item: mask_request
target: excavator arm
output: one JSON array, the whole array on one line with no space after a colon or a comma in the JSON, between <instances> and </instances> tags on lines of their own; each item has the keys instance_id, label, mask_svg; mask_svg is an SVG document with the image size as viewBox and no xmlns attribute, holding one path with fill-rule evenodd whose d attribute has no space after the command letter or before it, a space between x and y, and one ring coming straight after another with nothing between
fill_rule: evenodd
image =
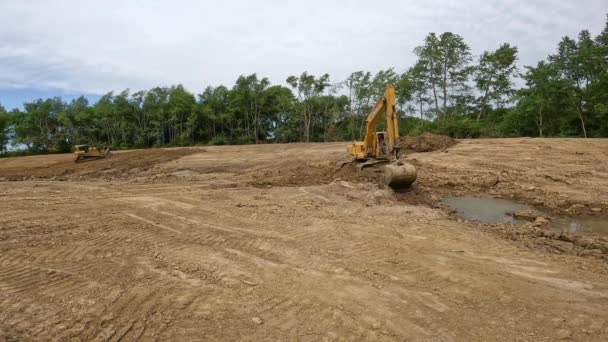
<instances>
[{"instance_id":1,"label":"excavator arm","mask_svg":"<svg viewBox=\"0 0 608 342\"><path fill-rule=\"evenodd\" d=\"M366 155L373 155L374 153L373 149L375 136L375 128L382 115L386 110L386 100L385 96L379 98L375 106L367 116L366 121L366 133L364 137L364 147Z\"/></svg>"}]
</instances>

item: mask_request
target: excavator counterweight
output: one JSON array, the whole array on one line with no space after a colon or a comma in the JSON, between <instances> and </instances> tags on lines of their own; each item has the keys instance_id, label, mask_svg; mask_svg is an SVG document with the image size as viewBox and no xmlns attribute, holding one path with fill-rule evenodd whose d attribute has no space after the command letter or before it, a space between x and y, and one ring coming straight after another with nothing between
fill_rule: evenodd
<instances>
[{"instance_id":1,"label":"excavator counterweight","mask_svg":"<svg viewBox=\"0 0 608 342\"><path fill-rule=\"evenodd\" d=\"M367 116L366 121L366 132L363 141L357 141L347 146L347 151L352 158L354 163L361 169L365 167L384 163L385 183L389 186L395 189L401 189L406 188L415 182L417 176L416 169L413 165L405 163L399 160L400 145L399 144L399 118L396 108L396 95L394 86L389 84L386 88L384 95L379 98L374 107ZM386 120L386 130L377 132L376 127L384 113Z\"/></svg>"}]
</instances>

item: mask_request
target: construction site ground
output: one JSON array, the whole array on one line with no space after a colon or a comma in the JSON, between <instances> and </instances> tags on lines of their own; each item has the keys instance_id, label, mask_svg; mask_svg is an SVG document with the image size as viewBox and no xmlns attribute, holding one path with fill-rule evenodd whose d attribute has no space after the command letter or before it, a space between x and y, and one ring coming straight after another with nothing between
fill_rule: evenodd
<instances>
[{"instance_id":1,"label":"construction site ground","mask_svg":"<svg viewBox=\"0 0 608 342\"><path fill-rule=\"evenodd\" d=\"M71 154L0 159L0 341L57 340L115 341L194 340L330 340L535 341L575 340L607 341L608 333L608 237L597 234L578 236L552 232L546 220L519 225L507 223L485 224L464 220L440 203L445 196L472 195L513 199L533 206L550 218L571 215L608 217L608 139L522 139L464 140L446 149L408 153L406 159L418 166L419 180L411 191L396 193L377 184L377 173L359 173L348 166L338 169L335 164L346 159L344 143L280 144L116 151L111 158L75 164Z\"/></svg>"}]
</instances>

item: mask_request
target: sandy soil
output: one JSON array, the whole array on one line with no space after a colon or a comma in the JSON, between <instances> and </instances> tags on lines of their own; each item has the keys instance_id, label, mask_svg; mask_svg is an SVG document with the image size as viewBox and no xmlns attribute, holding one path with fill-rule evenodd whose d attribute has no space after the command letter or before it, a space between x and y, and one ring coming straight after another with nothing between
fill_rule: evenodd
<instances>
[{"instance_id":1,"label":"sandy soil","mask_svg":"<svg viewBox=\"0 0 608 342\"><path fill-rule=\"evenodd\" d=\"M412 191L396 194L375 184L374 177L335 171L337 162L346 158L344 144L302 144L214 147L123 152L107 160L71 165L72 155L0 159L0 259L0 341L45 340L329 340L540 341L569 340L602 341L608 340L608 266L603 249L608 246L606 237L589 236L594 246L543 234L543 227L487 225L461 220L437 203L442 196L467 193L519 199L557 215L577 213L608 215L608 140L529 139L467 140L445 150L406 156L419 167L419 181ZM562 249L543 248L546 242L556 242Z\"/></svg>"}]
</instances>

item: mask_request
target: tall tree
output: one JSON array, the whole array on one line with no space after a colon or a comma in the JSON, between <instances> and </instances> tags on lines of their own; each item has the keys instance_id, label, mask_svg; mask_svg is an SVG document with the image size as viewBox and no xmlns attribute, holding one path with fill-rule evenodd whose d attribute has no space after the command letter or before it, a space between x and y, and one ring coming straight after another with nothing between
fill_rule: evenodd
<instances>
[{"instance_id":1,"label":"tall tree","mask_svg":"<svg viewBox=\"0 0 608 342\"><path fill-rule=\"evenodd\" d=\"M47 151L51 149L56 142L56 134L60 126L58 120L58 114L64 110L64 103L60 98L57 97L44 100L40 99L35 101L24 103L25 112L16 120L18 127L16 129L20 136L19 142L24 143L36 151Z\"/></svg>"},{"instance_id":2,"label":"tall tree","mask_svg":"<svg viewBox=\"0 0 608 342\"><path fill-rule=\"evenodd\" d=\"M372 75L370 72L359 71L351 73L344 83L348 89L350 117L348 118L349 122L348 128L350 135L350 139L354 140L361 136L364 128L365 120L365 116L371 107L373 94L372 83Z\"/></svg>"},{"instance_id":3,"label":"tall tree","mask_svg":"<svg viewBox=\"0 0 608 342\"><path fill-rule=\"evenodd\" d=\"M496 50L492 52L485 51L479 59L479 63L474 72L474 78L479 94L477 101L479 105L479 109L477 117L478 122L487 109L488 103L493 101L500 105L505 99L510 97L513 93L513 85L512 80L517 72L516 60L517 62L517 48L512 46L505 42Z\"/></svg>"},{"instance_id":4,"label":"tall tree","mask_svg":"<svg viewBox=\"0 0 608 342\"><path fill-rule=\"evenodd\" d=\"M429 93L426 81L426 75L428 75L428 71L426 63L422 61L418 61L417 63L406 72L407 78L411 86L412 97L414 101L417 105L419 112L420 119L422 120L425 112L424 107L430 104L432 100L429 96Z\"/></svg>"},{"instance_id":5,"label":"tall tree","mask_svg":"<svg viewBox=\"0 0 608 342\"><path fill-rule=\"evenodd\" d=\"M7 112L4 107L0 104L0 155L1 155L7 150L7 146L9 139L8 135L9 121L9 116Z\"/></svg>"},{"instance_id":6,"label":"tall tree","mask_svg":"<svg viewBox=\"0 0 608 342\"><path fill-rule=\"evenodd\" d=\"M194 95L185 90L181 84L175 87L172 87L169 93L169 97L168 104L171 120L174 124L174 132L172 141L178 140L178 144L182 144L186 141L189 134L187 130L184 130L185 125L193 110L196 101Z\"/></svg>"},{"instance_id":7,"label":"tall tree","mask_svg":"<svg viewBox=\"0 0 608 342\"><path fill-rule=\"evenodd\" d=\"M565 36L559 44L557 53L548 58L555 64L564 80L566 80L568 86L566 94L573 106L579 119L582 133L584 137L587 137L587 133L586 121L589 116L593 116L595 104L593 101L592 90L602 80L602 75L605 71L605 63L601 62L608 56L602 56L602 50L592 38L589 31L584 30L579 33L578 41Z\"/></svg>"},{"instance_id":8,"label":"tall tree","mask_svg":"<svg viewBox=\"0 0 608 342\"><path fill-rule=\"evenodd\" d=\"M297 90L298 96L303 102L304 137L306 142L310 142L310 133L314 106L313 102L330 84L329 79L329 75L325 74L319 77L315 77L314 75L310 75L306 72L303 72L299 77L293 76L289 76L286 81L291 87Z\"/></svg>"},{"instance_id":9,"label":"tall tree","mask_svg":"<svg viewBox=\"0 0 608 342\"><path fill-rule=\"evenodd\" d=\"M523 77L526 83L527 88L521 90L522 97L520 101L520 106L524 111L529 110L533 113L540 137L543 137L545 127L547 124L546 116L553 111L551 111L552 100L564 93L564 84L559 78L559 74L555 65L542 61L535 67L526 66L527 71Z\"/></svg>"},{"instance_id":10,"label":"tall tree","mask_svg":"<svg viewBox=\"0 0 608 342\"><path fill-rule=\"evenodd\" d=\"M428 85L432 91L436 114L440 119L445 118L448 114L448 103L450 99L454 100L460 95L468 90L467 82L472 71L469 65L472 59L470 49L461 36L450 32L444 32L438 38L435 33L430 33L425 39L423 45L417 47L414 51L417 55L421 64L425 66L425 78ZM439 98L442 102L441 109L439 105Z\"/></svg>"}]
</instances>

